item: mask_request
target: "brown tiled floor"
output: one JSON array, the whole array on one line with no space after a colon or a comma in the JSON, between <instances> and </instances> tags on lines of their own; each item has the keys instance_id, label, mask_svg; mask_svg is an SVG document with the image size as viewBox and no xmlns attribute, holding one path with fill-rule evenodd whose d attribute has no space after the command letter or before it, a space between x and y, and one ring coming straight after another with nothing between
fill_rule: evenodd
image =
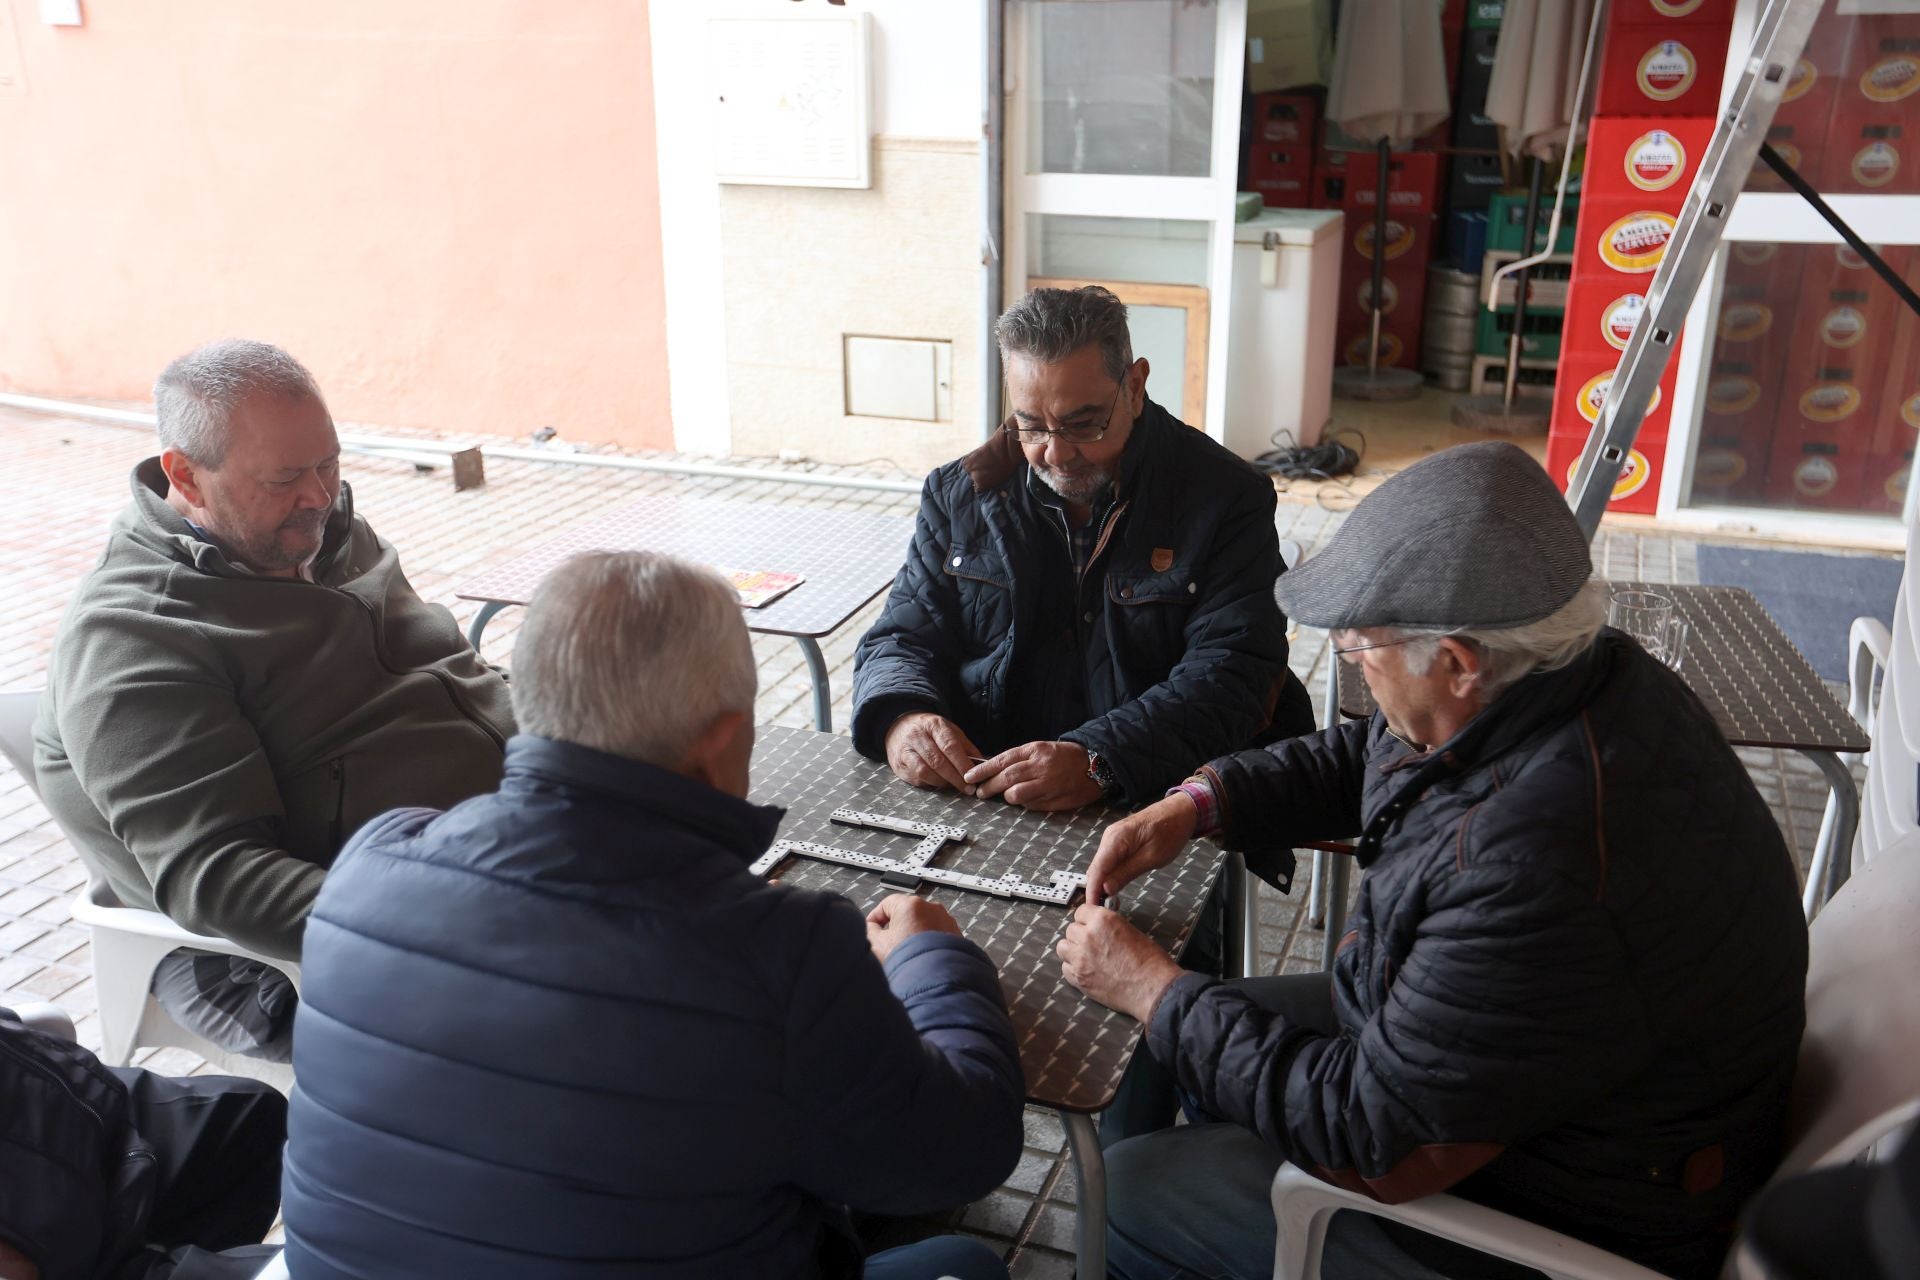
<instances>
[{"instance_id":1,"label":"brown tiled floor","mask_svg":"<svg viewBox=\"0 0 1920 1280\"><path fill-rule=\"evenodd\" d=\"M359 509L401 552L411 580L425 598L446 603L465 623L475 606L453 599L454 587L477 570L623 498L649 491L701 492L774 502L911 513L911 496L515 462L489 461L486 488L455 494L444 474L420 474L407 464L350 455L345 466ZM0 536L0 691L40 687L54 632L74 585L92 565L111 520L127 500L128 471L152 449L145 432L0 410L0 454L13 462L0 487L8 517ZM0 1003L55 999L75 1016L82 1042L97 1047L99 1040L87 936L70 922L67 903L85 879L81 867L21 778L0 764ZM1073 1181L1058 1123L1036 1110L1028 1115L1026 1152L1008 1184L985 1201L956 1212L955 1222L1006 1249L1019 1277L1065 1277L1072 1271ZM1774 752L1742 752L1803 865L1810 854L1825 792L1812 767ZM1693 540L1607 531L1597 547L1601 574L1655 581L1697 581ZM810 686L799 649L788 641L756 636L762 689L758 710L762 721L803 727L811 725ZM1263 894L1260 963L1265 972L1302 971L1318 966L1323 939L1303 921L1304 888L1289 897ZM1312 553L1344 517L1314 501L1281 502L1279 532ZM832 672L836 724L845 725L853 645L878 606L871 606L823 646ZM1308 629L1296 637L1292 665L1319 701L1329 656L1324 635ZM484 645L490 659L509 662L519 610L508 610L489 627ZM144 1060L149 1067L178 1073L202 1068L197 1058L169 1049Z\"/></svg>"}]
</instances>

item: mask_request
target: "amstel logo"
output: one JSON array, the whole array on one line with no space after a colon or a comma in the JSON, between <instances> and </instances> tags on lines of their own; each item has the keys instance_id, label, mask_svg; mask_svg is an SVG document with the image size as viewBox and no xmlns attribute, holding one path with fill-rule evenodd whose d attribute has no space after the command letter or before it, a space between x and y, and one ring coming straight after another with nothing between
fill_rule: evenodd
<instances>
[{"instance_id":1,"label":"amstel logo","mask_svg":"<svg viewBox=\"0 0 1920 1280\"><path fill-rule=\"evenodd\" d=\"M1732 246L1733 257L1743 265L1760 266L1767 264L1778 254L1780 246L1775 242L1735 242Z\"/></svg>"},{"instance_id":2,"label":"amstel logo","mask_svg":"<svg viewBox=\"0 0 1920 1280\"><path fill-rule=\"evenodd\" d=\"M1818 70L1809 59L1803 57L1798 60L1785 88L1781 99L1782 103L1790 102L1806 94L1818 80Z\"/></svg>"},{"instance_id":3,"label":"amstel logo","mask_svg":"<svg viewBox=\"0 0 1920 1280\"><path fill-rule=\"evenodd\" d=\"M1747 342L1759 338L1770 330L1773 316L1771 308L1762 303L1745 303L1726 308L1722 313L1717 332L1722 340L1732 342Z\"/></svg>"},{"instance_id":4,"label":"amstel logo","mask_svg":"<svg viewBox=\"0 0 1920 1280\"><path fill-rule=\"evenodd\" d=\"M1694 485L1711 489L1724 489L1736 483L1746 475L1748 464L1744 456L1736 450L1727 448L1702 449L1695 461Z\"/></svg>"},{"instance_id":5,"label":"amstel logo","mask_svg":"<svg viewBox=\"0 0 1920 1280\"><path fill-rule=\"evenodd\" d=\"M1837 469L1829 459L1823 456L1814 456L1803 460L1793 472L1793 482L1797 491L1811 497L1822 496L1833 489L1839 478Z\"/></svg>"},{"instance_id":6,"label":"amstel logo","mask_svg":"<svg viewBox=\"0 0 1920 1280\"><path fill-rule=\"evenodd\" d=\"M1910 466L1900 468L1889 477L1884 486L1884 491L1888 499L1896 506L1903 506L1910 479Z\"/></svg>"},{"instance_id":7,"label":"amstel logo","mask_svg":"<svg viewBox=\"0 0 1920 1280\"><path fill-rule=\"evenodd\" d=\"M1651 0L1652 8L1662 16L1677 18L1689 16L1700 8L1705 0Z\"/></svg>"},{"instance_id":8,"label":"amstel logo","mask_svg":"<svg viewBox=\"0 0 1920 1280\"><path fill-rule=\"evenodd\" d=\"M1651 467L1645 455L1636 449L1629 449L1628 456L1621 466L1620 473L1614 484L1610 501L1617 501L1635 494L1646 485L1651 473ZM1571 488L1580 461L1577 457L1566 471L1566 487Z\"/></svg>"},{"instance_id":9,"label":"amstel logo","mask_svg":"<svg viewBox=\"0 0 1920 1280\"><path fill-rule=\"evenodd\" d=\"M1601 331L1606 342L1615 349L1624 351L1645 309L1646 303L1643 295L1635 293L1619 296L1604 309L1601 319Z\"/></svg>"},{"instance_id":10,"label":"amstel logo","mask_svg":"<svg viewBox=\"0 0 1920 1280\"><path fill-rule=\"evenodd\" d=\"M1821 322L1820 331L1823 342L1830 346L1838 348L1849 348L1855 346L1865 337L1867 330L1866 317L1857 309L1850 306L1840 306L1828 312Z\"/></svg>"},{"instance_id":11,"label":"amstel logo","mask_svg":"<svg viewBox=\"0 0 1920 1280\"><path fill-rule=\"evenodd\" d=\"M1898 151L1884 141L1875 141L1863 148L1854 156L1851 166L1853 176L1861 185L1875 188L1887 185L1894 179L1900 167L1900 157Z\"/></svg>"},{"instance_id":12,"label":"amstel logo","mask_svg":"<svg viewBox=\"0 0 1920 1280\"><path fill-rule=\"evenodd\" d=\"M1609 370L1591 378L1580 390L1576 403L1581 416L1590 424L1597 424L1616 371ZM1658 410L1662 398L1660 389L1656 386L1644 415L1649 416Z\"/></svg>"},{"instance_id":13,"label":"amstel logo","mask_svg":"<svg viewBox=\"0 0 1920 1280\"><path fill-rule=\"evenodd\" d=\"M1676 40L1663 40L1643 55L1638 65L1637 82L1645 95L1657 101L1672 101L1688 91L1696 79L1697 65L1694 54Z\"/></svg>"},{"instance_id":14,"label":"amstel logo","mask_svg":"<svg viewBox=\"0 0 1920 1280\"><path fill-rule=\"evenodd\" d=\"M1714 380L1709 384L1706 408L1709 413L1720 416L1739 414L1751 409L1759 401L1761 390L1759 382L1750 376L1735 375Z\"/></svg>"},{"instance_id":15,"label":"amstel logo","mask_svg":"<svg viewBox=\"0 0 1920 1280\"><path fill-rule=\"evenodd\" d=\"M1631 274L1644 274L1657 269L1674 234L1676 221L1673 216L1660 211L1642 210L1627 215L1617 220L1603 232L1598 245L1599 255L1604 263L1615 270Z\"/></svg>"},{"instance_id":16,"label":"amstel logo","mask_svg":"<svg viewBox=\"0 0 1920 1280\"><path fill-rule=\"evenodd\" d=\"M1847 417L1857 410L1861 402L1861 395L1857 387L1844 383L1820 383L1804 392L1798 403L1801 414L1812 421L1826 423L1835 422Z\"/></svg>"},{"instance_id":17,"label":"amstel logo","mask_svg":"<svg viewBox=\"0 0 1920 1280\"><path fill-rule=\"evenodd\" d=\"M1903 401L1900 409L1900 413L1903 420L1908 426L1920 431L1920 392Z\"/></svg>"},{"instance_id":18,"label":"amstel logo","mask_svg":"<svg viewBox=\"0 0 1920 1280\"><path fill-rule=\"evenodd\" d=\"M1883 103L1895 102L1911 95L1920 87L1920 56L1912 53L1900 53L1880 59L1861 75L1859 83L1861 93L1872 101Z\"/></svg>"},{"instance_id":19,"label":"amstel logo","mask_svg":"<svg viewBox=\"0 0 1920 1280\"><path fill-rule=\"evenodd\" d=\"M1686 152L1679 140L1663 130L1654 130L1640 136L1627 148L1624 164L1625 174L1631 184L1642 191L1657 192L1672 187L1680 178L1686 166Z\"/></svg>"}]
</instances>

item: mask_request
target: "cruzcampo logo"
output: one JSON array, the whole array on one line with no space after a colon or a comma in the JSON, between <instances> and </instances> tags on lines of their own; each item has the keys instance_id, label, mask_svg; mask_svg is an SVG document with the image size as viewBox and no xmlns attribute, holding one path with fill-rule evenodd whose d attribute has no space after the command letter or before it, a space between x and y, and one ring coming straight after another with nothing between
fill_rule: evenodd
<instances>
[{"instance_id":1,"label":"cruzcampo logo","mask_svg":"<svg viewBox=\"0 0 1920 1280\"><path fill-rule=\"evenodd\" d=\"M1697 62L1691 51L1678 41L1669 39L1660 42L1640 58L1637 71L1637 83L1644 94L1657 101L1666 102L1679 98L1691 88L1696 78Z\"/></svg>"},{"instance_id":2,"label":"cruzcampo logo","mask_svg":"<svg viewBox=\"0 0 1920 1280\"><path fill-rule=\"evenodd\" d=\"M1608 344L1615 349L1624 351L1645 309L1646 304L1643 294L1631 293L1618 297L1604 309L1601 319L1602 335Z\"/></svg>"},{"instance_id":3,"label":"cruzcampo logo","mask_svg":"<svg viewBox=\"0 0 1920 1280\"><path fill-rule=\"evenodd\" d=\"M1722 340L1732 342L1746 342L1759 338L1770 330L1773 317L1772 308L1762 303L1743 303L1726 308L1722 313L1717 331Z\"/></svg>"},{"instance_id":4,"label":"cruzcampo logo","mask_svg":"<svg viewBox=\"0 0 1920 1280\"><path fill-rule=\"evenodd\" d=\"M1644 487L1651 473L1651 466L1643 453L1636 449L1629 449L1627 458L1623 462L1618 476L1614 484L1610 501L1617 501L1635 494ZM1579 462L1577 457L1566 471L1566 487L1571 488Z\"/></svg>"},{"instance_id":5,"label":"cruzcampo logo","mask_svg":"<svg viewBox=\"0 0 1920 1280\"><path fill-rule=\"evenodd\" d=\"M1672 187L1683 174L1687 157L1683 144L1671 134L1661 130L1653 130L1640 136L1627 148L1624 165L1625 174L1630 183L1641 191L1656 192Z\"/></svg>"},{"instance_id":6,"label":"cruzcampo logo","mask_svg":"<svg viewBox=\"0 0 1920 1280\"><path fill-rule=\"evenodd\" d=\"M1391 332L1383 331L1380 338L1378 361L1379 366L1397 366L1404 353L1403 345L1400 338ZM1363 367L1368 365L1369 334L1362 334L1350 341L1346 354L1348 364Z\"/></svg>"},{"instance_id":7,"label":"cruzcampo logo","mask_svg":"<svg viewBox=\"0 0 1920 1280\"><path fill-rule=\"evenodd\" d=\"M1706 406L1709 413L1720 416L1739 414L1751 409L1759 401L1761 389L1757 380L1747 375L1734 375L1712 380L1709 385Z\"/></svg>"},{"instance_id":8,"label":"cruzcampo logo","mask_svg":"<svg viewBox=\"0 0 1920 1280\"><path fill-rule=\"evenodd\" d=\"M1385 228L1386 238L1385 259L1391 260L1401 256L1412 248L1415 240L1414 228L1395 219L1389 218ZM1373 260L1375 228L1371 219L1363 224L1355 236L1355 247L1362 257Z\"/></svg>"},{"instance_id":9,"label":"cruzcampo logo","mask_svg":"<svg viewBox=\"0 0 1920 1280\"><path fill-rule=\"evenodd\" d=\"M1577 407L1582 417L1590 424L1597 423L1605 404L1616 370L1608 370L1595 376L1582 386L1578 394ZM1660 390L1656 385L1644 416L1649 416L1658 410L1662 399Z\"/></svg>"},{"instance_id":10,"label":"cruzcampo logo","mask_svg":"<svg viewBox=\"0 0 1920 1280\"><path fill-rule=\"evenodd\" d=\"M1905 52L1882 58L1867 68L1860 78L1859 85L1861 93L1873 102L1890 103L1904 99L1920 89L1920 55Z\"/></svg>"},{"instance_id":11,"label":"cruzcampo logo","mask_svg":"<svg viewBox=\"0 0 1920 1280\"><path fill-rule=\"evenodd\" d=\"M1622 273L1641 274L1656 271L1675 232L1676 221L1673 216L1660 211L1640 210L1629 214L1617 220L1602 233L1598 246L1599 256L1606 265Z\"/></svg>"},{"instance_id":12,"label":"cruzcampo logo","mask_svg":"<svg viewBox=\"0 0 1920 1280\"><path fill-rule=\"evenodd\" d=\"M1398 297L1398 287L1392 280L1383 278L1381 284L1381 302L1380 309L1383 314L1391 314L1397 305ZM1373 295L1371 279L1363 280L1356 291L1356 299L1361 311L1370 313L1373 309Z\"/></svg>"},{"instance_id":13,"label":"cruzcampo logo","mask_svg":"<svg viewBox=\"0 0 1920 1280\"><path fill-rule=\"evenodd\" d=\"M1858 150L1853 159L1851 169L1854 179L1863 186L1874 188L1885 186L1893 180L1900 168L1900 157L1898 151L1884 141L1877 140Z\"/></svg>"},{"instance_id":14,"label":"cruzcampo logo","mask_svg":"<svg viewBox=\"0 0 1920 1280\"><path fill-rule=\"evenodd\" d=\"M1856 387L1847 383L1830 382L1817 384L1803 393L1798 403L1802 416L1814 422L1829 423L1840 421L1857 410L1861 402L1861 394Z\"/></svg>"}]
</instances>

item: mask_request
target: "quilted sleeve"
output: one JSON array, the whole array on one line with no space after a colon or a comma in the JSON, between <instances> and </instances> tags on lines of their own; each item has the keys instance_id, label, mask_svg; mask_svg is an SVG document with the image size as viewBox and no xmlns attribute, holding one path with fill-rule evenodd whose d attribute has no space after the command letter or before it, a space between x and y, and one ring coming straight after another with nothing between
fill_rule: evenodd
<instances>
[{"instance_id":1,"label":"quilted sleeve","mask_svg":"<svg viewBox=\"0 0 1920 1280\"><path fill-rule=\"evenodd\" d=\"M908 555L891 589L883 613L859 643L855 656L852 739L857 750L872 759L884 759L886 731L900 715L919 710L950 714L953 676L957 661L958 600L951 579L941 571L943 553L950 540L950 518L940 487L942 472L936 471L927 478Z\"/></svg>"}]
</instances>

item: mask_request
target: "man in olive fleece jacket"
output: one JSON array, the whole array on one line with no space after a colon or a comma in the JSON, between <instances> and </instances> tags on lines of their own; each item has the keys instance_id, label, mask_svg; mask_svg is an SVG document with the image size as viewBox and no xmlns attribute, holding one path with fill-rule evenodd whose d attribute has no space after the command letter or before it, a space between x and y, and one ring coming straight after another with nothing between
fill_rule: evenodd
<instances>
[{"instance_id":1,"label":"man in olive fleece jacket","mask_svg":"<svg viewBox=\"0 0 1920 1280\"><path fill-rule=\"evenodd\" d=\"M395 550L354 513L331 419L309 374L288 355L262 343L230 342L208 345L171 365L155 388L162 452L134 469L131 504L115 521L99 564L81 585L59 631L36 726L36 774L49 807L78 841L83 859L125 904L162 911L187 929L230 939L270 957L297 959L306 918L335 853L363 823L397 806L447 807L497 786L513 721L505 679L474 654L447 608L422 602L405 579ZM232 968L238 999L218 995L229 966L202 953L175 953L199 967L192 978L164 965L155 989L170 1012L226 1048L255 1053L291 1023L291 991L268 998L277 973ZM173 978L220 1008L210 1025L171 984Z\"/></svg>"}]
</instances>

